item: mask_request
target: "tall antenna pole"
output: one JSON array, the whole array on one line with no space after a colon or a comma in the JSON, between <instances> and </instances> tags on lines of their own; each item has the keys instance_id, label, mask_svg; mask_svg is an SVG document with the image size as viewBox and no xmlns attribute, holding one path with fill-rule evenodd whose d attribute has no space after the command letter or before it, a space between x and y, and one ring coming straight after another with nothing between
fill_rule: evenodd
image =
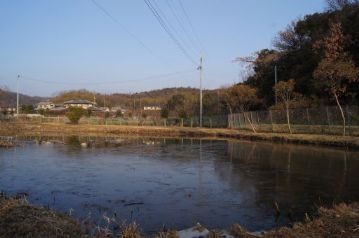
<instances>
[{"instance_id":1,"label":"tall antenna pole","mask_svg":"<svg viewBox=\"0 0 359 238\"><path fill-rule=\"evenodd\" d=\"M202 98L203 100L202 87L203 71L203 59L204 58L200 57L200 64L199 68L200 72L200 127L202 127L203 113L203 105Z\"/></svg>"},{"instance_id":2,"label":"tall antenna pole","mask_svg":"<svg viewBox=\"0 0 359 238\"><path fill-rule=\"evenodd\" d=\"M19 83L20 75L18 75L17 78L17 115L19 115Z\"/></svg>"},{"instance_id":3,"label":"tall antenna pole","mask_svg":"<svg viewBox=\"0 0 359 238\"><path fill-rule=\"evenodd\" d=\"M277 66L278 65L274 66L274 86L278 85L277 84L278 78ZM274 90L275 94L275 104L276 106L278 102L277 97L277 90Z\"/></svg>"}]
</instances>

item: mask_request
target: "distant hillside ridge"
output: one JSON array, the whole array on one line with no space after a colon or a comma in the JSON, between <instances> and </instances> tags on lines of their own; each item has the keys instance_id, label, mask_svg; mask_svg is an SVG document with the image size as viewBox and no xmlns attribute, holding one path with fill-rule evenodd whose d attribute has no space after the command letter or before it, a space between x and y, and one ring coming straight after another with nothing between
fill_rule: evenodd
<instances>
[{"instance_id":1,"label":"distant hillside ridge","mask_svg":"<svg viewBox=\"0 0 359 238\"><path fill-rule=\"evenodd\" d=\"M98 106L121 106L127 108L137 108L145 106L153 106L155 105L160 106L166 104L169 99L173 96L179 94L186 95L192 97L199 97L199 89L188 87L180 87L176 88L166 88L134 93L130 94L122 93L105 94L96 92L89 91L85 89L77 90L64 91L57 94L57 95L50 99L54 102L59 104L65 101L73 99L83 99L91 101L96 101ZM210 90L204 90L204 92L208 92Z\"/></svg>"},{"instance_id":2,"label":"distant hillside ridge","mask_svg":"<svg viewBox=\"0 0 359 238\"><path fill-rule=\"evenodd\" d=\"M16 92L13 92L3 89L0 88L0 107L15 107L17 102L17 96ZM19 105L33 105L35 106L39 102L48 100L48 98L36 96L30 96L22 94L19 94Z\"/></svg>"}]
</instances>

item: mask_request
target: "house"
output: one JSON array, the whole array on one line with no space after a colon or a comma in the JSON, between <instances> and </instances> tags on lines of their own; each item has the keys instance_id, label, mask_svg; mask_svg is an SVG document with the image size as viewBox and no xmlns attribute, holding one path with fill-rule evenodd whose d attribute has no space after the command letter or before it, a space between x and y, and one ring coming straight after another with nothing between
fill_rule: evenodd
<instances>
[{"instance_id":1,"label":"house","mask_svg":"<svg viewBox=\"0 0 359 238\"><path fill-rule=\"evenodd\" d=\"M118 106L113 106L115 107L111 107L111 112L115 113L119 111L122 111L120 112L125 113L126 110L122 109L122 107Z\"/></svg>"},{"instance_id":2,"label":"house","mask_svg":"<svg viewBox=\"0 0 359 238\"><path fill-rule=\"evenodd\" d=\"M145 111L160 111L161 109L161 107L157 106L146 106L142 109Z\"/></svg>"},{"instance_id":3,"label":"house","mask_svg":"<svg viewBox=\"0 0 359 238\"><path fill-rule=\"evenodd\" d=\"M49 102L41 102L37 104L37 106L36 110L41 110L39 109L48 110L55 108L55 104L51 102L47 101Z\"/></svg>"},{"instance_id":4,"label":"house","mask_svg":"<svg viewBox=\"0 0 359 238\"><path fill-rule=\"evenodd\" d=\"M94 105L94 103L90 101L81 99L76 99L78 100L71 100L64 102L64 106L65 108L74 107L80 107L84 109L92 108Z\"/></svg>"}]
</instances>

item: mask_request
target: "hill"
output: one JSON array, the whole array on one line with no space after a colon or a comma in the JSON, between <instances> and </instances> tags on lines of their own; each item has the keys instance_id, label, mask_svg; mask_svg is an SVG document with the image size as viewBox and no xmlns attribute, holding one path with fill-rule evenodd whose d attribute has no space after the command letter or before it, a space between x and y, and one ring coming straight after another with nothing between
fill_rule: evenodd
<instances>
[{"instance_id":1,"label":"hill","mask_svg":"<svg viewBox=\"0 0 359 238\"><path fill-rule=\"evenodd\" d=\"M14 107L16 106L17 96L18 95L14 92L9 91L5 89L0 89L0 107L8 107L6 106ZM47 100L47 98L35 96L34 97L22 94L20 94L19 97L19 104L22 105L36 105L38 102Z\"/></svg>"},{"instance_id":2,"label":"hill","mask_svg":"<svg viewBox=\"0 0 359 238\"><path fill-rule=\"evenodd\" d=\"M118 93L110 94L103 94L86 90L85 89L81 90L65 91L60 93L51 99L54 103L61 103L68 100L73 99L84 99L92 101L96 101L97 105L102 106L121 106L127 108L138 108L145 105L164 105L172 96L177 94L181 94L189 96L194 96L198 95L199 90L194 88L182 88L167 88L149 91L142 92L131 94Z\"/></svg>"}]
</instances>

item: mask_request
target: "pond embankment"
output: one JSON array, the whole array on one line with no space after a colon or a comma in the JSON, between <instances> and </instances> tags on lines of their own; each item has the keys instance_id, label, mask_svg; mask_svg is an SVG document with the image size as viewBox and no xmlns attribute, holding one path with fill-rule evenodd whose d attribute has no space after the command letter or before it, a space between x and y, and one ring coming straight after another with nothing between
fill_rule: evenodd
<instances>
[{"instance_id":1,"label":"pond embankment","mask_svg":"<svg viewBox=\"0 0 359 238\"><path fill-rule=\"evenodd\" d=\"M251 140L257 140L279 142L284 143L307 144L340 147L345 147L357 149L359 148L359 137L330 135L298 134L274 133L254 133L248 130L226 129L204 128L170 127L137 126L103 125L90 125L84 124L74 125L58 123L1 123L0 128L0 134L10 136L51 136L86 135L134 135L160 137L160 136L177 137L185 137L218 138L227 138Z\"/></svg>"},{"instance_id":2,"label":"pond embankment","mask_svg":"<svg viewBox=\"0 0 359 238\"><path fill-rule=\"evenodd\" d=\"M6 197L0 194L0 237L121 237L126 238L131 237L135 238L148 237L174 238L189 237L239 237L250 238L261 237L265 238L274 237L330 237L359 237L359 203L349 205L343 204L335 206L331 209L323 208L319 208L318 217L314 219L307 217L303 223L296 223L291 227L284 227L262 232L249 232L244 228L238 224L233 225L230 229L221 231L214 230L210 231L198 224L194 227L189 229L180 231L172 230L162 231L152 235L147 235L142 233L140 227L135 223L125 226L121 226L120 231L115 234L105 228L95 227L93 228L98 231L91 235L84 229L83 224L75 220L68 215L52 211L48 209L31 205L24 198L18 199Z\"/></svg>"}]
</instances>

